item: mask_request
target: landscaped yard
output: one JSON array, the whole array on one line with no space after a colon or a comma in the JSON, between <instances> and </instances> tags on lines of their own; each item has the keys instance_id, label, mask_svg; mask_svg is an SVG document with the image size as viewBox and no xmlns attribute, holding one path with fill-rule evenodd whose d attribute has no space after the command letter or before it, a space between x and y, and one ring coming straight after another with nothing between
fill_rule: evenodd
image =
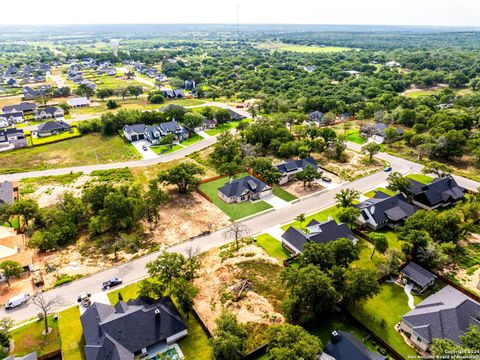
<instances>
[{"instance_id":1,"label":"landscaped yard","mask_svg":"<svg viewBox=\"0 0 480 360\"><path fill-rule=\"evenodd\" d=\"M44 137L31 137L32 145L36 146L37 145L42 145L69 139L81 136L80 132L79 132L78 128L74 127L72 127L72 131L70 132L64 132L60 134Z\"/></svg>"},{"instance_id":2,"label":"landscaped yard","mask_svg":"<svg viewBox=\"0 0 480 360\"><path fill-rule=\"evenodd\" d=\"M175 144L177 145L170 146L172 145L165 145L151 146L150 149L156 153L158 155L162 155L171 153L179 150L183 148L182 146Z\"/></svg>"},{"instance_id":3,"label":"landscaped yard","mask_svg":"<svg viewBox=\"0 0 480 360\"><path fill-rule=\"evenodd\" d=\"M58 326L58 322L53 320L53 316L49 316L49 326L53 329L47 336L43 335L44 325L44 321L36 321L11 331L15 346L14 353L17 356L24 356L33 352L37 352L38 357L39 356L50 354L60 349L60 340ZM0 357L4 357L7 355L0 351Z\"/></svg>"},{"instance_id":4,"label":"landscaped yard","mask_svg":"<svg viewBox=\"0 0 480 360\"><path fill-rule=\"evenodd\" d=\"M59 313L59 329L63 359L74 360L85 360L84 347L84 341L81 322L80 321L80 312L77 305Z\"/></svg>"},{"instance_id":5,"label":"landscaped yard","mask_svg":"<svg viewBox=\"0 0 480 360\"><path fill-rule=\"evenodd\" d=\"M203 140L205 139L200 135L196 133L193 133L188 139L181 142L181 145L186 146L188 146L194 144Z\"/></svg>"},{"instance_id":6,"label":"landscaped yard","mask_svg":"<svg viewBox=\"0 0 480 360\"><path fill-rule=\"evenodd\" d=\"M416 355L415 350L408 345L394 327L401 319L403 315L410 311L407 295L404 292L403 288L396 284L386 283L382 286L381 293L366 301L359 302L350 307L350 311L354 317L370 330L386 342L405 358ZM415 296L415 304L421 301L421 298Z\"/></svg>"},{"instance_id":7,"label":"landscaped yard","mask_svg":"<svg viewBox=\"0 0 480 360\"><path fill-rule=\"evenodd\" d=\"M283 261L292 255L283 247L281 242L268 234L262 234L255 237L257 245L263 248L267 254L273 257L278 259L279 261Z\"/></svg>"},{"instance_id":8,"label":"landscaped yard","mask_svg":"<svg viewBox=\"0 0 480 360\"><path fill-rule=\"evenodd\" d=\"M287 230L290 226L293 226L300 229L301 228L303 229L310 221L314 219L320 222L322 222L327 221L330 216L334 219L338 221L337 216L339 209L337 206L332 206L334 207L327 208L307 217L305 222L301 224L297 221L296 220L281 227L283 230Z\"/></svg>"},{"instance_id":9,"label":"landscaped yard","mask_svg":"<svg viewBox=\"0 0 480 360\"><path fill-rule=\"evenodd\" d=\"M102 136L98 134L90 134L63 142L43 145L6 152L0 153L0 173L12 173L63 167L108 163L140 159L140 157L118 136Z\"/></svg>"},{"instance_id":10,"label":"landscaped yard","mask_svg":"<svg viewBox=\"0 0 480 360\"><path fill-rule=\"evenodd\" d=\"M363 195L369 198L373 198L377 192L381 192L390 196L392 196L396 195L396 192L390 190L382 187L380 187L365 193Z\"/></svg>"},{"instance_id":11,"label":"landscaped yard","mask_svg":"<svg viewBox=\"0 0 480 360\"><path fill-rule=\"evenodd\" d=\"M179 345L184 355L186 360L209 360L211 357L211 349L208 340L207 334L203 329L193 314L188 315L182 314L182 317L186 322L188 330L188 336L177 343ZM108 293L108 297L111 303L114 304L118 301L118 293L121 293L124 301L136 298L138 295L138 283L134 283L127 286Z\"/></svg>"},{"instance_id":12,"label":"landscaped yard","mask_svg":"<svg viewBox=\"0 0 480 360\"><path fill-rule=\"evenodd\" d=\"M427 175L421 174L410 174L405 177L407 177L418 182L425 184L429 184L433 179L433 177Z\"/></svg>"},{"instance_id":13,"label":"landscaped yard","mask_svg":"<svg viewBox=\"0 0 480 360\"><path fill-rule=\"evenodd\" d=\"M200 190L206 194L214 204L229 216L233 220L241 219L272 208L272 206L263 201L257 201L253 202L247 201L240 203L227 204L217 195L217 190L230 180L226 177L215 180L200 185ZM247 173L236 174L236 178L238 178L247 175Z\"/></svg>"},{"instance_id":14,"label":"landscaped yard","mask_svg":"<svg viewBox=\"0 0 480 360\"><path fill-rule=\"evenodd\" d=\"M361 137L358 129L350 129L352 130L348 130L345 135L345 140L359 144L364 144L366 141L367 140L363 137Z\"/></svg>"},{"instance_id":15,"label":"landscaped yard","mask_svg":"<svg viewBox=\"0 0 480 360\"><path fill-rule=\"evenodd\" d=\"M232 129L237 128L240 123L243 122L247 122L252 120L250 120L246 119L238 121L234 121L218 125L216 128L204 131L208 134L208 135L213 136L217 135L225 131L228 131Z\"/></svg>"},{"instance_id":16,"label":"landscaped yard","mask_svg":"<svg viewBox=\"0 0 480 360\"><path fill-rule=\"evenodd\" d=\"M279 186L274 184L272 194L288 202L290 202L297 199L298 198L294 195L286 191Z\"/></svg>"}]
</instances>

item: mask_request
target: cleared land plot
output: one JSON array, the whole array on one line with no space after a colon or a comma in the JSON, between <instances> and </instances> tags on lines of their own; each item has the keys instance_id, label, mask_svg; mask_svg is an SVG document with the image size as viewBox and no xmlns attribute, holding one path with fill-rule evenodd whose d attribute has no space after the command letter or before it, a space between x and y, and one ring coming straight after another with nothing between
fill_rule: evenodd
<instances>
[{"instance_id":1,"label":"cleared land plot","mask_svg":"<svg viewBox=\"0 0 480 360\"><path fill-rule=\"evenodd\" d=\"M450 280L467 289L480 295L480 235L476 234L471 234L469 238L460 242L460 247L455 256L454 265L445 269L445 274Z\"/></svg>"},{"instance_id":2,"label":"cleared land plot","mask_svg":"<svg viewBox=\"0 0 480 360\"><path fill-rule=\"evenodd\" d=\"M217 190L230 180L226 177L211 181L200 185L200 190L206 194L215 205L228 215L231 219L236 220L244 218L255 214L272 208L272 206L265 202L260 200L255 202L247 201L240 203L227 204L217 195ZM238 178L247 175L247 173L236 174L236 178Z\"/></svg>"},{"instance_id":3,"label":"cleared land plot","mask_svg":"<svg viewBox=\"0 0 480 360\"><path fill-rule=\"evenodd\" d=\"M288 192L279 186L277 185L276 184L273 188L273 195L274 195L288 202L290 202L298 198L294 195Z\"/></svg>"},{"instance_id":4,"label":"cleared land plot","mask_svg":"<svg viewBox=\"0 0 480 360\"><path fill-rule=\"evenodd\" d=\"M373 332L387 343L405 358L416 355L415 350L408 345L394 327L400 321L402 316L411 310L408 305L408 299L402 287L396 284L386 283L382 286L380 293L367 301L358 302L350 308L351 314L366 327ZM419 297L414 296L416 305L423 299Z\"/></svg>"},{"instance_id":5,"label":"cleared land plot","mask_svg":"<svg viewBox=\"0 0 480 360\"><path fill-rule=\"evenodd\" d=\"M158 155L162 155L171 153L179 150L183 148L182 146L178 145L172 145L174 146L168 145L160 145L156 146L151 146L150 149L156 153Z\"/></svg>"},{"instance_id":6,"label":"cleared land plot","mask_svg":"<svg viewBox=\"0 0 480 360\"><path fill-rule=\"evenodd\" d=\"M218 125L216 128L204 131L208 134L208 135L213 136L217 135L225 131L229 131L229 130L237 128L241 122L249 122L252 120L244 120L246 119L239 121L234 121Z\"/></svg>"},{"instance_id":7,"label":"cleared land plot","mask_svg":"<svg viewBox=\"0 0 480 360\"><path fill-rule=\"evenodd\" d=\"M113 136L107 137L96 134L90 134L84 136L52 144L38 146L0 153L0 173L11 173L65 167L117 162L140 159L136 152L118 136Z\"/></svg>"}]
</instances>

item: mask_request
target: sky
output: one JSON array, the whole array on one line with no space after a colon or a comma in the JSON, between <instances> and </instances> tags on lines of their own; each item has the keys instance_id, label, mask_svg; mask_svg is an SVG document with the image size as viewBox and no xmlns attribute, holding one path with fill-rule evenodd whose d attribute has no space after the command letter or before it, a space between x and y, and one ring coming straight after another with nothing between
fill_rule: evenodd
<instances>
[{"instance_id":1,"label":"sky","mask_svg":"<svg viewBox=\"0 0 480 360\"><path fill-rule=\"evenodd\" d=\"M301 0L179 0L175 1L161 0L83 0L79 1L65 0L24 0L20 2L8 0L1 0L1 9L3 14L16 14L20 16L3 16L1 23L5 25L16 24L73 24L146 23L150 24L187 23L236 23L236 8L239 3L240 24L335 24L456 26L480 26L480 0Z\"/></svg>"}]
</instances>

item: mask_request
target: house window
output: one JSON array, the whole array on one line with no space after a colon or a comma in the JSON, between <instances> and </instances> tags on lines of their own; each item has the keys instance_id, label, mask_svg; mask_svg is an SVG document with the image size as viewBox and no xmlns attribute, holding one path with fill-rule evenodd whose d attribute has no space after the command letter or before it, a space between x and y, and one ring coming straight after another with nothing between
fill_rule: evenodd
<instances>
[{"instance_id":1,"label":"house window","mask_svg":"<svg viewBox=\"0 0 480 360\"><path fill-rule=\"evenodd\" d=\"M421 343L422 341L422 339L421 338L417 336L417 340L416 338L417 342Z\"/></svg>"}]
</instances>

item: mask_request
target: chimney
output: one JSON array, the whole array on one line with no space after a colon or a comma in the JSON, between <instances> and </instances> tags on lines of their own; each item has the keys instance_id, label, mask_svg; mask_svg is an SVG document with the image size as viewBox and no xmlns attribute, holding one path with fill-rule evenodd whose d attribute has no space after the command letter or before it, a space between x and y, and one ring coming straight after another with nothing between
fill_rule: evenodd
<instances>
[{"instance_id":1,"label":"chimney","mask_svg":"<svg viewBox=\"0 0 480 360\"><path fill-rule=\"evenodd\" d=\"M340 335L337 331L333 331L331 334L331 342L334 344L339 342L340 340Z\"/></svg>"},{"instance_id":2,"label":"chimney","mask_svg":"<svg viewBox=\"0 0 480 360\"><path fill-rule=\"evenodd\" d=\"M161 315L161 313L159 309L155 309L155 312L154 310L156 320L159 320Z\"/></svg>"}]
</instances>

